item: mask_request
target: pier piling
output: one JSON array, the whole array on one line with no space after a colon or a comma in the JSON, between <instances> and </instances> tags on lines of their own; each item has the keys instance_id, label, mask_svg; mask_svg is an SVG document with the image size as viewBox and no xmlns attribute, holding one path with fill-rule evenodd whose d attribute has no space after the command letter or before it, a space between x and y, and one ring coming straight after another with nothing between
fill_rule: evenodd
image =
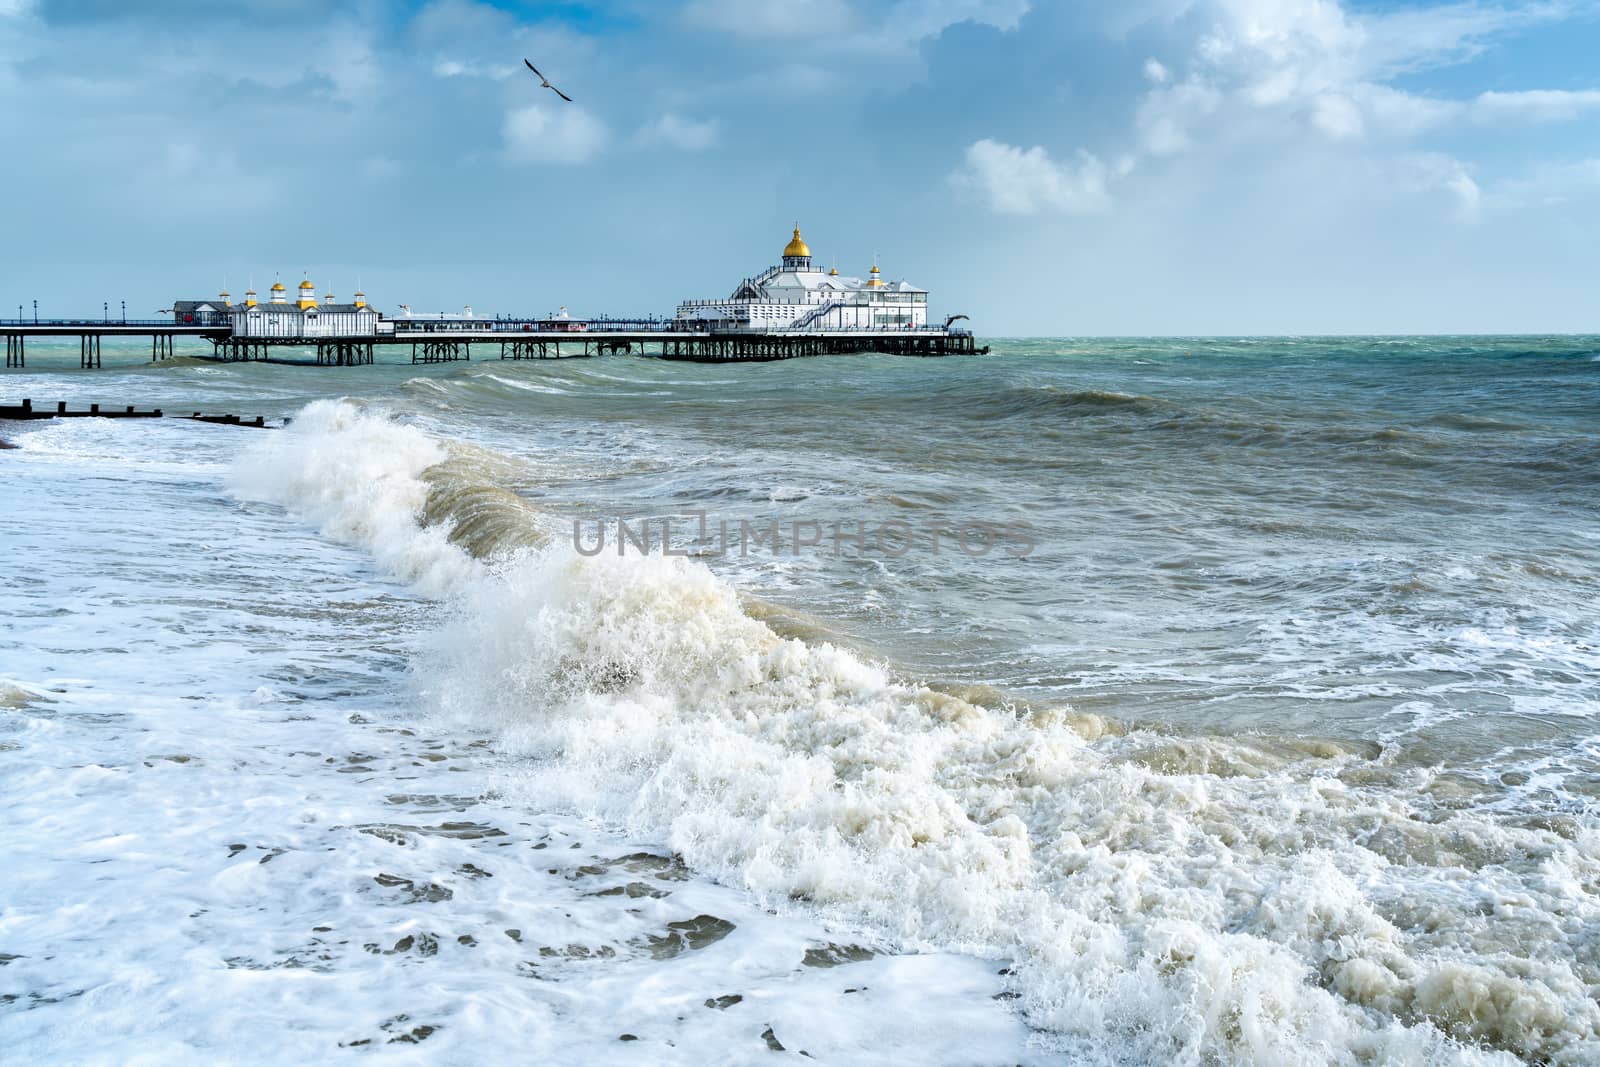
<instances>
[{"instance_id":1,"label":"pier piling","mask_svg":"<svg viewBox=\"0 0 1600 1067\"><path fill-rule=\"evenodd\" d=\"M470 361L470 341L460 340L428 340L420 341L412 340L412 363L433 363L463 360Z\"/></svg>"}]
</instances>

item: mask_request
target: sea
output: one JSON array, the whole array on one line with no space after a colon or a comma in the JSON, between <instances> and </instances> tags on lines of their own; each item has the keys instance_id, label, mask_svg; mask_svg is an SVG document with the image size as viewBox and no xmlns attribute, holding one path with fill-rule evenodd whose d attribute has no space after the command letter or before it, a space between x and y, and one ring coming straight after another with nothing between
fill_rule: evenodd
<instances>
[{"instance_id":1,"label":"sea","mask_svg":"<svg viewBox=\"0 0 1600 1067\"><path fill-rule=\"evenodd\" d=\"M512 362L479 345L470 361L421 366L380 348L378 365L337 368L150 358L148 342L106 343L103 370L78 370L76 344L28 343L28 367L0 376L0 400L266 416L265 430L175 419L0 422L0 881L0 1060L17 1064L430 1063L745 1064L786 1056L836 1064L1600 1064L1600 337L988 339L988 356L927 359L872 354L709 366L628 356Z\"/></svg>"}]
</instances>

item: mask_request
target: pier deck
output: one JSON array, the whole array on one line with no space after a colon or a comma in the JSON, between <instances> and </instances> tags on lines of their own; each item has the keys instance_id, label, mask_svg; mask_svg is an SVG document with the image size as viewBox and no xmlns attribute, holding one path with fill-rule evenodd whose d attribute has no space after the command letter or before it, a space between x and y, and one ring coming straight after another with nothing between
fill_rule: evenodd
<instances>
[{"instance_id":1,"label":"pier deck","mask_svg":"<svg viewBox=\"0 0 1600 1067\"><path fill-rule=\"evenodd\" d=\"M157 321L117 323L54 320L47 322L0 322L0 333L7 341L6 367L25 367L27 338L79 338L81 368L100 368L103 338L150 337L152 363L173 356L175 339L190 338L210 342L210 358L225 361L257 361L332 366L372 364L378 348L408 347L412 364L471 360L475 344L480 357L519 360L622 354L669 360L712 363L772 361L805 356L869 353L927 356L986 354L969 331L936 328L872 330L696 330L663 328L659 322L638 329L607 322L606 328L581 331L537 330L532 323L497 319L479 328L409 328L403 319L384 322L384 332L357 336L289 337L236 336L227 325L178 325ZM287 358L288 350L315 350L315 358Z\"/></svg>"}]
</instances>

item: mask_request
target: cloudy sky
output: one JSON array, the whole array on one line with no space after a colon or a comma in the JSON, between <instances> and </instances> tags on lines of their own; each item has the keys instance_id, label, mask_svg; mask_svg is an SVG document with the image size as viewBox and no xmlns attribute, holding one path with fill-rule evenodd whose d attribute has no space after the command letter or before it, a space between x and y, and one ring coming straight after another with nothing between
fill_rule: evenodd
<instances>
[{"instance_id":1,"label":"cloudy sky","mask_svg":"<svg viewBox=\"0 0 1600 1067\"><path fill-rule=\"evenodd\" d=\"M145 314L177 298L311 278L343 299L360 283L378 305L540 314L564 303L580 314L668 312L680 298L717 296L776 259L796 219L821 259L857 275L872 264L931 289L935 311L971 313L981 334L1072 334L1600 331L1600 0L1414 3L1380 0L632 0L545 3L126 0L0 0L0 311L39 299L42 314L98 313L103 299ZM565 105L521 68L526 55L576 101Z\"/></svg>"}]
</instances>

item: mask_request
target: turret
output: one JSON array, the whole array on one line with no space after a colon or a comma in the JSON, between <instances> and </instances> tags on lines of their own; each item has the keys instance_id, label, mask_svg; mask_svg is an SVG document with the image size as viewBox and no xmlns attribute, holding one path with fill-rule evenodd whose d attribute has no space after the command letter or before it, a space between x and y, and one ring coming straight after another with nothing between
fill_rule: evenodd
<instances>
[{"instance_id":1,"label":"turret","mask_svg":"<svg viewBox=\"0 0 1600 1067\"><path fill-rule=\"evenodd\" d=\"M301 310L313 309L317 307L317 300L313 283L308 279L301 281L299 287L297 305Z\"/></svg>"},{"instance_id":2,"label":"turret","mask_svg":"<svg viewBox=\"0 0 1600 1067\"><path fill-rule=\"evenodd\" d=\"M811 251L801 236L800 228L796 222L791 240L783 252L782 265L785 270L807 271L811 270Z\"/></svg>"},{"instance_id":3,"label":"turret","mask_svg":"<svg viewBox=\"0 0 1600 1067\"><path fill-rule=\"evenodd\" d=\"M286 287L279 281L275 281L270 290L270 295L269 302L273 304L287 304L286 291Z\"/></svg>"}]
</instances>

